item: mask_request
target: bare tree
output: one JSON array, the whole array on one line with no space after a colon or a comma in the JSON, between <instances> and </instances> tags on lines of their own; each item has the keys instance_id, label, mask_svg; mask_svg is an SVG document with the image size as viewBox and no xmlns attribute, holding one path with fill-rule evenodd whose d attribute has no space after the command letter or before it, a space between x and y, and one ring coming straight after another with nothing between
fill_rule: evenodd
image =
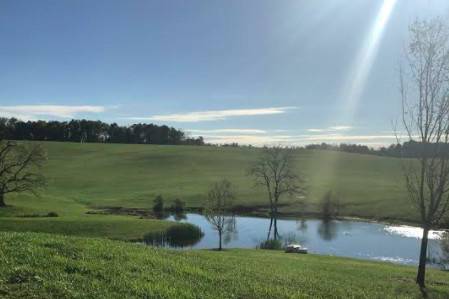
<instances>
[{"instance_id":1,"label":"bare tree","mask_svg":"<svg viewBox=\"0 0 449 299\"><path fill-rule=\"evenodd\" d=\"M222 237L224 233L235 228L235 218L231 211L234 195L231 187L231 183L227 180L223 180L214 184L209 192L206 203L204 213L206 219L213 227L218 233L219 237L219 250L222 250Z\"/></svg>"},{"instance_id":2,"label":"bare tree","mask_svg":"<svg viewBox=\"0 0 449 299\"><path fill-rule=\"evenodd\" d=\"M5 207L5 196L10 193L31 192L35 194L37 189L45 185L45 180L40 170L43 163L46 159L45 153L41 146L36 144L32 145L23 143L18 143L14 141L0 141L0 207Z\"/></svg>"},{"instance_id":3,"label":"bare tree","mask_svg":"<svg viewBox=\"0 0 449 299\"><path fill-rule=\"evenodd\" d=\"M274 218L274 239L276 239L278 235L276 222L278 211L278 205L281 198L286 195L290 196L302 194L303 190L299 185L301 181L299 177L294 170L293 151L292 149L277 146L273 147L264 147L261 157L252 165L249 172L255 179L257 185L265 186L267 193L270 207L271 219L268 238L270 234Z\"/></svg>"},{"instance_id":4,"label":"bare tree","mask_svg":"<svg viewBox=\"0 0 449 299\"><path fill-rule=\"evenodd\" d=\"M408 140L418 142L420 148L417 159L403 159L403 168L406 185L410 199L418 211L423 232L420 253L419 266L416 281L421 288L425 287L426 258L428 241L428 232L439 225L449 206L449 80L449 31L443 21L437 18L429 21L415 21L410 27L410 41L406 51L406 66L401 66L400 77L400 85L402 100L402 122Z\"/></svg>"}]
</instances>

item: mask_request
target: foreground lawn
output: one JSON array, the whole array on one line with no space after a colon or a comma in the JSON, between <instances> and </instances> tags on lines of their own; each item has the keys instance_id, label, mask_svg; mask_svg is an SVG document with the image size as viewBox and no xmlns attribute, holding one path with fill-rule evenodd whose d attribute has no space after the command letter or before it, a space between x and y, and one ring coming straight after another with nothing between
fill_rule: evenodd
<instances>
[{"instance_id":1,"label":"foreground lawn","mask_svg":"<svg viewBox=\"0 0 449 299\"><path fill-rule=\"evenodd\" d=\"M278 252L258 250L233 250L221 252L211 251L179 251L153 248L124 242L33 233L0 233L0 297L5 298L420 298L421 294L414 282L415 268L384 263L322 256L289 254ZM449 273L431 269L428 273L428 298L449 298Z\"/></svg>"}]
</instances>

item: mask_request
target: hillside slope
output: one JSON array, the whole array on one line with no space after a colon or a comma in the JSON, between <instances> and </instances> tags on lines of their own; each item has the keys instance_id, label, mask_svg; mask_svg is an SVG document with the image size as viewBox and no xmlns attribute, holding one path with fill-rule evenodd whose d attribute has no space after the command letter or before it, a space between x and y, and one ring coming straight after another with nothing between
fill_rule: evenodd
<instances>
[{"instance_id":1,"label":"hillside slope","mask_svg":"<svg viewBox=\"0 0 449 299\"><path fill-rule=\"evenodd\" d=\"M250 165L258 156L261 150L253 148L226 148L186 146L127 145L119 144L88 144L46 142L42 143L48 151L48 162L44 172L49 180L47 188L39 199L28 195L12 196L6 200L15 206L16 214L54 210L61 215L78 215L96 207L113 206L140 208L151 208L153 198L160 193L168 202L178 198L185 200L189 206L200 207L212 182L223 178L229 179L235 187L237 194L236 204L248 207L254 207L268 204L263 188L254 186L254 181L246 175ZM386 219L390 218L413 220L415 215L407 199L400 171L400 160L391 158L337 152L298 150L296 156L296 167L306 180L307 194L306 207L299 206L296 199L286 199L281 202L287 204L281 211L298 214L303 211L314 212L318 210L317 203L325 192L331 190L339 195L342 205L342 211L344 215ZM0 215L11 215L11 212L4 213L0 210Z\"/></svg>"}]
</instances>

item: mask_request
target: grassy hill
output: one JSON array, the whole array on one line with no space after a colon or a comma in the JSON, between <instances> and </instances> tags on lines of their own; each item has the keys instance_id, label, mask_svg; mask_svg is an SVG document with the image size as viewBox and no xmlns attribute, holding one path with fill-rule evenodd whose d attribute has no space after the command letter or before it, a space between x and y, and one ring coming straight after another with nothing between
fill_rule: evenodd
<instances>
[{"instance_id":1,"label":"grassy hill","mask_svg":"<svg viewBox=\"0 0 449 299\"><path fill-rule=\"evenodd\" d=\"M233 183L237 194L236 204L258 210L268 203L263 188L255 186L252 178L247 176L248 168L261 152L257 148L228 148L185 146L131 145L121 144L87 144L52 142L43 142L49 157L44 170L49 185L38 198L28 194L11 195L6 198L8 208L0 209L0 230L58 232L92 236L104 236L121 239L130 239L141 236L148 231L165 228L170 224L130 216L90 215L85 213L103 207L122 207L150 209L155 196L161 194L168 204L176 198L182 199L190 207L201 207L211 183L226 177ZM318 212L317 204L325 192L331 190L340 195L343 215L380 219L409 220L417 219L403 189L399 159L346 153L322 151L298 150L295 161L298 171L305 177L308 191L306 208L300 206L297 199L284 199L281 212L298 215L303 212L309 213ZM51 211L55 212L60 216L56 218L28 217L17 217L36 214L43 215Z\"/></svg>"},{"instance_id":2,"label":"grassy hill","mask_svg":"<svg viewBox=\"0 0 449 299\"><path fill-rule=\"evenodd\" d=\"M289 254L264 250L190 251L160 249L122 242L105 240L30 233L0 233L0 297L5 298L421 298L418 288L414 282L416 268L377 262L370 262L343 258L308 255ZM430 269L427 278L428 298L449 298L449 273Z\"/></svg>"},{"instance_id":3,"label":"grassy hill","mask_svg":"<svg viewBox=\"0 0 449 299\"><path fill-rule=\"evenodd\" d=\"M49 181L48 188L42 194L41 199L25 195L14 196L6 199L24 213L39 210L54 210L62 215L70 215L82 213L95 207L109 206L140 207L146 208L151 207L153 198L159 193L168 201L179 198L187 202L189 206L201 206L210 185L218 179L227 178L235 185L237 192L237 203L246 206L266 205L266 196L263 189L255 186L252 178L247 176L247 171L252 161L256 159L260 151L258 149L185 146L132 145L112 144L88 144L45 142L44 145L48 152L48 163L44 171ZM399 218L413 218L404 188L398 159L336 152L299 150L296 156L296 166L306 179L309 193L307 197L308 211L317 210L315 205L326 191L331 190L339 194L344 205L344 214L380 218L388 217ZM288 210L300 211L295 199L287 199L283 202L289 204Z\"/></svg>"}]
</instances>

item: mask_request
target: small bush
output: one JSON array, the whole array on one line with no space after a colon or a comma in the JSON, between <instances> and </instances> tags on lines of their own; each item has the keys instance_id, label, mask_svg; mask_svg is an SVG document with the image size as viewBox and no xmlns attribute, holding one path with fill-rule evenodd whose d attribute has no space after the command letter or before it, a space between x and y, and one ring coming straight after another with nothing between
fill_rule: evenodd
<instances>
[{"instance_id":1,"label":"small bush","mask_svg":"<svg viewBox=\"0 0 449 299\"><path fill-rule=\"evenodd\" d=\"M282 242L279 240L269 239L271 240L267 240L260 243L259 246L260 249L277 250L282 250Z\"/></svg>"},{"instance_id":2,"label":"small bush","mask_svg":"<svg viewBox=\"0 0 449 299\"><path fill-rule=\"evenodd\" d=\"M155 246L172 247L182 247L191 246L197 243L204 235L199 227L195 225L187 223L180 223L170 227L164 232L153 232L147 233L144 237L144 243Z\"/></svg>"},{"instance_id":3,"label":"small bush","mask_svg":"<svg viewBox=\"0 0 449 299\"><path fill-rule=\"evenodd\" d=\"M168 228L166 233L170 246L175 247L180 247L191 246L195 244L202 238L204 234L198 226L187 223L181 223Z\"/></svg>"},{"instance_id":4,"label":"small bush","mask_svg":"<svg viewBox=\"0 0 449 299\"><path fill-rule=\"evenodd\" d=\"M59 216L56 212L50 211L52 212L47 213L46 217L59 217Z\"/></svg>"}]
</instances>

